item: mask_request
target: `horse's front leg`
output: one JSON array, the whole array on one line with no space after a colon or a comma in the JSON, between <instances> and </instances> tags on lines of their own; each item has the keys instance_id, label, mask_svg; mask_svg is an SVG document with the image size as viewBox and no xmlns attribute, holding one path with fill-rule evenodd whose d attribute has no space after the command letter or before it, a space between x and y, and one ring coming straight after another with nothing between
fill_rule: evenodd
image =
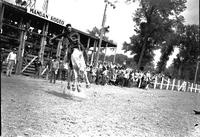
<instances>
[{"instance_id":1,"label":"horse's front leg","mask_svg":"<svg viewBox=\"0 0 200 137\"><path fill-rule=\"evenodd\" d=\"M72 74L70 73L73 72L69 69L67 70L68 74L68 78L67 89L70 89L71 85L70 87L71 78Z\"/></svg>"}]
</instances>

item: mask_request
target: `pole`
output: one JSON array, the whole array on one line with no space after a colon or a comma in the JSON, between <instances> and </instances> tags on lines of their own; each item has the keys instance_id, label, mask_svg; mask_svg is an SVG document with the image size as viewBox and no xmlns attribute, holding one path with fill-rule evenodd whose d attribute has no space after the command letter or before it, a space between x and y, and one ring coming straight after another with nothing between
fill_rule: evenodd
<instances>
[{"instance_id":1,"label":"pole","mask_svg":"<svg viewBox=\"0 0 200 137\"><path fill-rule=\"evenodd\" d=\"M105 53L103 62L105 62L106 58L107 49L108 45L108 44L107 42L105 49Z\"/></svg>"},{"instance_id":2,"label":"pole","mask_svg":"<svg viewBox=\"0 0 200 137\"><path fill-rule=\"evenodd\" d=\"M95 40L93 45L94 49L92 51L91 58L90 65L93 65L94 55L96 51L97 41Z\"/></svg>"},{"instance_id":3,"label":"pole","mask_svg":"<svg viewBox=\"0 0 200 137\"><path fill-rule=\"evenodd\" d=\"M113 64L115 64L116 59L116 55L117 47L115 48L115 52L113 60Z\"/></svg>"},{"instance_id":4,"label":"pole","mask_svg":"<svg viewBox=\"0 0 200 137\"><path fill-rule=\"evenodd\" d=\"M196 72L195 73L194 84L196 84L197 75L198 71L199 63L200 61L197 61Z\"/></svg>"},{"instance_id":5,"label":"pole","mask_svg":"<svg viewBox=\"0 0 200 137\"><path fill-rule=\"evenodd\" d=\"M4 6L2 1L0 1L0 35L2 32L3 20L4 14L4 10L5 6Z\"/></svg>"},{"instance_id":6,"label":"pole","mask_svg":"<svg viewBox=\"0 0 200 137\"><path fill-rule=\"evenodd\" d=\"M97 56L95 64L96 67L97 65L97 63L99 59L99 55L102 42L103 36L103 34L104 30L103 30L105 23L106 17L107 3L106 3L103 16L102 25L102 29L99 31L101 32L100 35L100 39L98 47Z\"/></svg>"}]
</instances>

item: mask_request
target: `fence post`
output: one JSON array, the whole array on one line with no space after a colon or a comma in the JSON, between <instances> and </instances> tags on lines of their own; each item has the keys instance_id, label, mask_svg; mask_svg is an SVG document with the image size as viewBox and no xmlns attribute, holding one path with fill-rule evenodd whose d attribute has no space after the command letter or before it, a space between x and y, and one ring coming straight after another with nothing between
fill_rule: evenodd
<instances>
[{"instance_id":1,"label":"fence post","mask_svg":"<svg viewBox=\"0 0 200 137\"><path fill-rule=\"evenodd\" d=\"M176 79L173 79L172 90L174 90L175 80Z\"/></svg>"},{"instance_id":2,"label":"fence post","mask_svg":"<svg viewBox=\"0 0 200 137\"><path fill-rule=\"evenodd\" d=\"M186 90L186 82L184 80L181 85L179 80L178 84L181 86L178 86L178 91L181 91L181 88L183 92L184 91Z\"/></svg>"},{"instance_id":3,"label":"fence post","mask_svg":"<svg viewBox=\"0 0 200 137\"><path fill-rule=\"evenodd\" d=\"M183 81L185 82L184 92L186 92L187 88L187 82Z\"/></svg>"},{"instance_id":4,"label":"fence post","mask_svg":"<svg viewBox=\"0 0 200 137\"><path fill-rule=\"evenodd\" d=\"M193 90L193 82L190 87L190 92L194 91Z\"/></svg>"},{"instance_id":5,"label":"fence post","mask_svg":"<svg viewBox=\"0 0 200 137\"><path fill-rule=\"evenodd\" d=\"M170 79L168 77L167 89L168 91L170 83Z\"/></svg>"},{"instance_id":6,"label":"fence post","mask_svg":"<svg viewBox=\"0 0 200 137\"><path fill-rule=\"evenodd\" d=\"M197 84L195 84L195 94L197 91Z\"/></svg>"},{"instance_id":7,"label":"fence post","mask_svg":"<svg viewBox=\"0 0 200 137\"><path fill-rule=\"evenodd\" d=\"M154 89L156 89L157 81L157 77L156 75L154 85Z\"/></svg>"},{"instance_id":8,"label":"fence post","mask_svg":"<svg viewBox=\"0 0 200 137\"><path fill-rule=\"evenodd\" d=\"M163 84L164 78L162 77L160 88L161 90L163 86Z\"/></svg>"},{"instance_id":9,"label":"fence post","mask_svg":"<svg viewBox=\"0 0 200 137\"><path fill-rule=\"evenodd\" d=\"M181 87L180 83L180 79L179 81L178 79L177 90L180 91L180 87Z\"/></svg>"}]
</instances>

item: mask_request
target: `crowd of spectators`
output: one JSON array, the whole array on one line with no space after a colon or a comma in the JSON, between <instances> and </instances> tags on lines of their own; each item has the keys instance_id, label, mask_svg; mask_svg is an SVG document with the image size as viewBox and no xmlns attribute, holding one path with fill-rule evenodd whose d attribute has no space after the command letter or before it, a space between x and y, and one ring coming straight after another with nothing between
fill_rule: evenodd
<instances>
[{"instance_id":1,"label":"crowd of spectators","mask_svg":"<svg viewBox=\"0 0 200 137\"><path fill-rule=\"evenodd\" d=\"M149 88L149 86L154 79L154 76L152 72L148 71L139 70L130 68L127 67L126 64L121 65L119 64L105 63L99 62L98 67L94 68L93 66L89 66L88 69L88 71L89 81L98 85L111 85L123 87L135 87L147 89Z\"/></svg>"},{"instance_id":2,"label":"crowd of spectators","mask_svg":"<svg viewBox=\"0 0 200 137\"><path fill-rule=\"evenodd\" d=\"M97 66L91 65L87 65L87 70L88 78L90 82L91 83L99 85L111 85L123 87L136 87L141 88L148 89L150 84L154 82L155 76L158 76L158 74L155 74L149 71L140 70L136 69L128 68L125 63L122 65L118 64L114 64L110 62L104 62L99 61ZM41 63L38 58L33 62L35 68L34 77L35 78L39 78L44 77L51 83L56 83L57 79L65 81L65 79L66 81L68 76L67 74L67 70L64 68L63 61L58 58L52 57L49 58L49 59L42 64ZM81 77L79 80L83 82L84 77Z\"/></svg>"},{"instance_id":3,"label":"crowd of spectators","mask_svg":"<svg viewBox=\"0 0 200 137\"><path fill-rule=\"evenodd\" d=\"M136 87L146 89L148 89L150 84L152 83L155 78L156 75L149 71L146 71L128 68L125 64L122 65L110 63L105 63L99 62L99 64L95 68L94 65L87 65L87 70L88 78L90 82L91 83L99 85L111 85L123 87ZM53 79L67 80L67 71L63 66L63 64L61 60L59 66L58 71L56 74L57 76ZM51 74L52 68L50 64L52 64L54 59L53 58L50 62L48 61L46 66L49 66L46 75L47 76L46 78L52 79L52 72ZM80 78L80 81L84 82L83 81L84 78Z\"/></svg>"}]
</instances>

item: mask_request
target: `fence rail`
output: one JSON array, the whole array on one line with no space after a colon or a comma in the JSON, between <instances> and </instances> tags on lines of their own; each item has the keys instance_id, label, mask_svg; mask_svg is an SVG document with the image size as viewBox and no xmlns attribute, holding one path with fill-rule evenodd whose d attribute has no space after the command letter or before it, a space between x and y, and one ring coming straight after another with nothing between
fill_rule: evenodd
<instances>
[{"instance_id":1,"label":"fence rail","mask_svg":"<svg viewBox=\"0 0 200 137\"><path fill-rule=\"evenodd\" d=\"M166 79L163 77L159 78L161 77L156 77L154 83L151 83L155 86L152 88L157 89L162 89L171 90L180 91L189 92L200 93L200 85L189 82L183 81L184 80L170 79Z\"/></svg>"}]
</instances>

